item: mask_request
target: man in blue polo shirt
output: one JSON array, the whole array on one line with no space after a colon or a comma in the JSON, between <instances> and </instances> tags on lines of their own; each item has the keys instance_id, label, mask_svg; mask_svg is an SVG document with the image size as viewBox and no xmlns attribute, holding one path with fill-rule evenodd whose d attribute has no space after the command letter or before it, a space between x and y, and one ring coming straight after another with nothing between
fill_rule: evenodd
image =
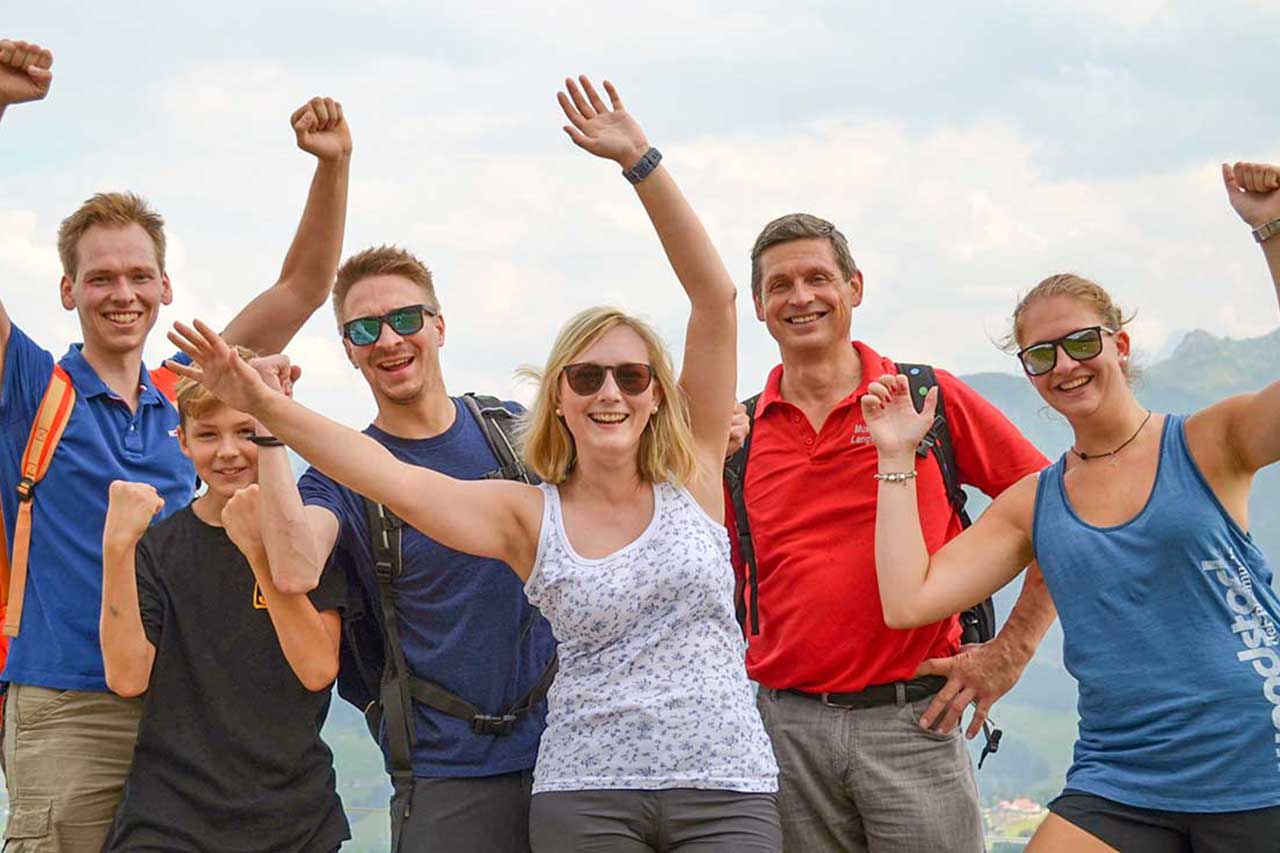
<instances>
[{"instance_id":1,"label":"man in blue polo shirt","mask_svg":"<svg viewBox=\"0 0 1280 853\"><path fill-rule=\"evenodd\" d=\"M547 671L555 650L550 626L525 599L519 578L502 563L457 552L405 526L402 531L402 573L393 583L396 625L408 670L417 678L434 683L477 709L489 719L468 721L419 701L412 702L412 780L397 778L391 809L393 850L519 853L529 850L528 815L533 768L546 714L545 701L536 701L507 726L490 724L522 702ZM448 396L438 357L446 329L429 270L410 252L383 245L348 258L337 274L332 298L349 360L361 371L377 403L377 416L366 431L400 459L459 478L480 480L501 467L479 424L462 399ZM321 551L361 584L377 608L373 547L363 498L311 468L298 485ZM386 725L380 739L390 772L397 766ZM390 723L395 709L384 709Z\"/></svg>"},{"instance_id":2,"label":"man in blue polo shirt","mask_svg":"<svg viewBox=\"0 0 1280 853\"><path fill-rule=\"evenodd\" d=\"M131 760L140 710L139 700L116 697L106 689L98 632L102 572L101 543L111 480L151 483L165 500L164 515L186 506L192 497L194 474L174 435L179 416L162 389L176 378L168 370L147 371L142 362L144 344L161 308L173 295L166 271L163 220L134 194L97 194L61 224L58 245L64 272L60 287L62 305L78 314L83 338L57 362L73 383L77 399L47 474L34 491L29 560L20 628L0 679L9 684L4 721L3 752L10 803L4 846L7 851L99 851L108 832ZM303 218L276 284L258 297L227 326L227 336L262 353L279 352L326 297L341 253L351 141L339 104L315 98L291 117L299 146L319 159ZM20 457L55 364L55 358L16 326L0 301L0 493L6 530L14 530ZM0 117L8 105L43 99L52 83L52 54L35 44L0 40Z\"/></svg>"}]
</instances>

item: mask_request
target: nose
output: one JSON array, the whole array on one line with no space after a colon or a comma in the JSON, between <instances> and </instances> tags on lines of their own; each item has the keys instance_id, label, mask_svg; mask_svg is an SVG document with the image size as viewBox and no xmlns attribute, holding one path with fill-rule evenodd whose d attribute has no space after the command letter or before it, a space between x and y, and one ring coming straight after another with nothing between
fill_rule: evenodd
<instances>
[{"instance_id":1,"label":"nose","mask_svg":"<svg viewBox=\"0 0 1280 853\"><path fill-rule=\"evenodd\" d=\"M127 276L122 274L114 278L111 283L110 296L113 302L122 303L128 303L133 301L134 297L134 291L131 282Z\"/></svg>"},{"instance_id":2,"label":"nose","mask_svg":"<svg viewBox=\"0 0 1280 853\"><path fill-rule=\"evenodd\" d=\"M606 370L603 383L595 396L608 400L616 400L621 398L621 392L616 383L613 370Z\"/></svg>"},{"instance_id":3,"label":"nose","mask_svg":"<svg viewBox=\"0 0 1280 853\"><path fill-rule=\"evenodd\" d=\"M233 457L241 454L240 439L238 435L234 433L227 433L220 438L216 451L216 455L220 457Z\"/></svg>"},{"instance_id":4,"label":"nose","mask_svg":"<svg viewBox=\"0 0 1280 853\"><path fill-rule=\"evenodd\" d=\"M796 281L790 291L790 295L789 302L794 305L801 306L809 304L812 300L813 290L807 282L802 279Z\"/></svg>"}]
</instances>

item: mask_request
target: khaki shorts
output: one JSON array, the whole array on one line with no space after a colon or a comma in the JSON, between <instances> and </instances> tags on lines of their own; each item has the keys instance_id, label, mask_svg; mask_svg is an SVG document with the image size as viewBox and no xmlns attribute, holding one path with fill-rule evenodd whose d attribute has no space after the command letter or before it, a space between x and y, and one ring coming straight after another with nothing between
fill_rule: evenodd
<instances>
[{"instance_id":1,"label":"khaki shorts","mask_svg":"<svg viewBox=\"0 0 1280 853\"><path fill-rule=\"evenodd\" d=\"M141 699L124 699L112 693L58 690L12 683L5 699L3 753L10 812L4 835L6 853L57 851L64 853L99 853L110 829L130 767L141 710Z\"/></svg>"}]
</instances>

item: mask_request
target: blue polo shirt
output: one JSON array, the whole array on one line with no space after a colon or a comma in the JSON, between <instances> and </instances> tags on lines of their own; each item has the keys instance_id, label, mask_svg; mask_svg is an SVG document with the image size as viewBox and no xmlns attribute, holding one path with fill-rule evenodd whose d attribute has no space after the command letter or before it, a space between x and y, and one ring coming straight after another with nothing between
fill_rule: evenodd
<instances>
[{"instance_id":1,"label":"blue polo shirt","mask_svg":"<svg viewBox=\"0 0 1280 853\"><path fill-rule=\"evenodd\" d=\"M12 639L8 659L0 680L55 689L107 691L98 630L102 585L102 539L110 482L118 479L152 484L165 500L162 517L184 507L193 497L194 468L180 450L176 436L179 416L143 367L139 375L140 395L136 412L106 386L84 358L77 343L58 361L71 378L78 397L47 474L35 490L29 563L20 636ZM14 530L18 502L16 492L22 454L53 368L53 357L14 325L7 344L0 395L0 430L4 438L0 461L0 494L6 530Z\"/></svg>"}]
</instances>

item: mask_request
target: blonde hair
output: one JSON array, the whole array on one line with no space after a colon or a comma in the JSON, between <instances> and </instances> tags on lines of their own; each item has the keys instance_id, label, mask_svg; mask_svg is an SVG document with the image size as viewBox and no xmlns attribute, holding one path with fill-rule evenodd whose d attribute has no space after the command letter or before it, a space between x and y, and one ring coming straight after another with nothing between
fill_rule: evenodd
<instances>
[{"instance_id":1,"label":"blonde hair","mask_svg":"<svg viewBox=\"0 0 1280 853\"><path fill-rule=\"evenodd\" d=\"M151 210L144 199L131 192L119 193L99 193L87 200L73 213L61 222L58 234L58 249L65 276L75 281L79 265L78 244L89 229L96 225L118 228L136 224L143 228L153 243L157 263L161 274L165 269L166 242L163 217Z\"/></svg>"},{"instance_id":2,"label":"blonde hair","mask_svg":"<svg viewBox=\"0 0 1280 853\"><path fill-rule=\"evenodd\" d=\"M656 331L644 321L611 307L594 307L581 312L569 320L560 331L543 369L523 367L518 374L539 383L537 395L526 418L522 436L523 454L527 465L545 481L558 485L567 480L577 461L576 447L571 433L556 411L560 404L560 378L564 368L605 333L618 326L626 326L639 335L646 345L653 376L663 398L657 412L651 416L641 437L637 461L641 478L648 482L671 482L683 485L691 481L699 471L687 407L668 353Z\"/></svg>"},{"instance_id":3,"label":"blonde hair","mask_svg":"<svg viewBox=\"0 0 1280 853\"><path fill-rule=\"evenodd\" d=\"M179 426L185 429L188 418L196 418L204 416L225 404L203 386L194 380L184 376L177 383L175 397L180 419ZM236 345L232 347L242 359L247 361L257 357L257 353L246 347Z\"/></svg>"},{"instance_id":4,"label":"blonde hair","mask_svg":"<svg viewBox=\"0 0 1280 853\"><path fill-rule=\"evenodd\" d=\"M427 297L426 304L438 312L440 307L435 293L432 274L422 261L406 249L392 245L381 245L366 249L348 258L338 269L332 295L334 311L339 323L343 322L342 307L349 290L361 280L379 275L396 275L407 279L418 285Z\"/></svg>"},{"instance_id":5,"label":"blonde hair","mask_svg":"<svg viewBox=\"0 0 1280 853\"><path fill-rule=\"evenodd\" d=\"M1102 326L1117 332L1133 320L1136 313L1126 315L1102 286L1091 280L1073 273L1059 273L1046 278L1021 297L1012 314L1010 330L999 343L1007 352L1015 352L1022 347L1021 334L1021 324L1022 316L1029 305L1041 299L1059 296L1069 297L1087 305L1099 315ZM1126 376L1130 376L1130 363L1126 361L1121 364Z\"/></svg>"}]
</instances>

